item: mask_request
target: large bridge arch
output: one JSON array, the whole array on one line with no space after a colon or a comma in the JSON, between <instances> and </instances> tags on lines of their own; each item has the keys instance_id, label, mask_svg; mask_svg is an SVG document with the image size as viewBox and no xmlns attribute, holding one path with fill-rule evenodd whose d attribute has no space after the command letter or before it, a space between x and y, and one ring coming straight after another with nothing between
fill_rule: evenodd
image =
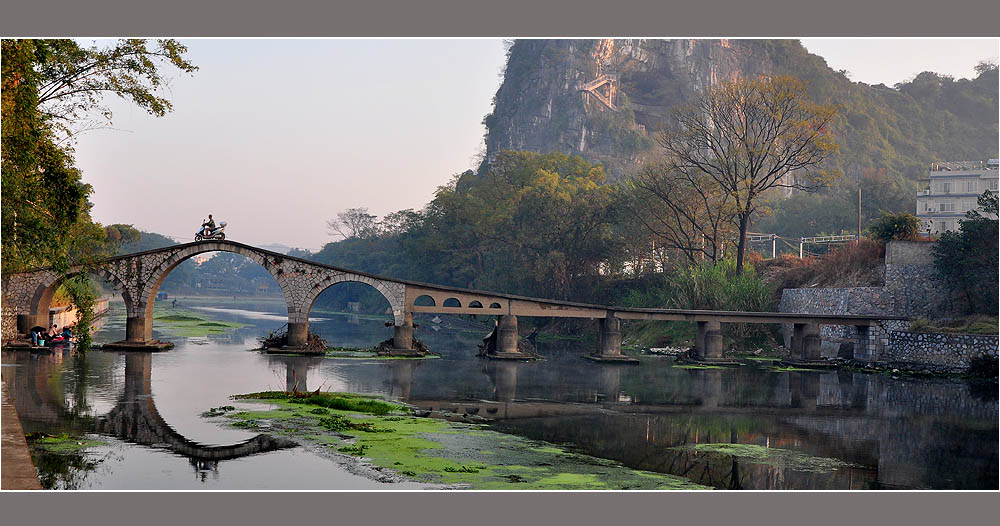
<instances>
[{"instance_id":1,"label":"large bridge arch","mask_svg":"<svg viewBox=\"0 0 1000 526\"><path fill-rule=\"evenodd\" d=\"M289 297L286 285L280 277L282 273L280 260L272 261L267 253L237 244L220 242L187 245L155 261L153 266L147 269L146 277L141 283L134 301L127 303L126 341L152 341L152 332L153 310L156 296L160 287L166 278L178 265L197 255L209 252L228 252L243 256L264 268L277 282L288 303Z\"/></svg>"},{"instance_id":2,"label":"large bridge arch","mask_svg":"<svg viewBox=\"0 0 1000 526\"><path fill-rule=\"evenodd\" d=\"M227 241L219 241L182 245L171 251L151 252L138 261L134 272L139 278L128 313L126 328L126 341L152 341L153 309L157 292L169 273L185 260L205 252L228 252L241 255L262 266L275 278L286 302L288 318L288 346L303 346L307 342L309 313L317 297L328 288L342 282L356 282L366 284L376 289L389 303L393 311L394 323L397 327L406 323L404 312L405 285L360 274L336 269Z\"/></svg>"}]
</instances>

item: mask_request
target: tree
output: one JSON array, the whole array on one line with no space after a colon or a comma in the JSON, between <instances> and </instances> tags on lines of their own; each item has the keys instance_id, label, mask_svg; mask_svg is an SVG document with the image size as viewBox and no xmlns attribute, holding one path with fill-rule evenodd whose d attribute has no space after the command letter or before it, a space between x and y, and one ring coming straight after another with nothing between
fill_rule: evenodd
<instances>
[{"instance_id":1,"label":"tree","mask_svg":"<svg viewBox=\"0 0 1000 526\"><path fill-rule=\"evenodd\" d=\"M933 248L934 265L951 290L963 299L967 310L971 313L996 315L998 311L998 252L998 235L998 195L987 190L978 199L979 210L970 210L964 219L959 221L959 232L943 232Z\"/></svg>"},{"instance_id":2,"label":"tree","mask_svg":"<svg viewBox=\"0 0 1000 526\"><path fill-rule=\"evenodd\" d=\"M51 266L65 270L73 257L101 253L107 230L91 221L89 195L93 189L82 181L68 140L78 131L92 126L87 121L97 113L110 120L110 112L101 105L103 94L113 93L128 99L151 114L161 116L171 109L170 102L156 92L166 82L159 69L165 61L187 73L196 69L181 57L186 49L174 40L159 40L152 48L143 40L123 40L106 49L84 48L70 40L2 40L2 148L2 242L4 275L36 266Z\"/></svg>"},{"instance_id":3,"label":"tree","mask_svg":"<svg viewBox=\"0 0 1000 526\"><path fill-rule=\"evenodd\" d=\"M832 179L835 173L818 168L837 148L830 135L829 126L837 111L834 107L816 105L807 100L804 84L791 77L728 80L704 90L695 102L681 107L673 112L678 127L656 134L656 140L668 155L673 169L693 177L702 174L711 178L732 201L738 222L737 273L742 272L746 242L746 232L752 216L758 209L762 195L773 188L791 188L808 191L817 189Z\"/></svg>"},{"instance_id":4,"label":"tree","mask_svg":"<svg viewBox=\"0 0 1000 526\"><path fill-rule=\"evenodd\" d=\"M361 208L352 208L339 213L336 219L331 219L326 223L330 230L330 235L339 234L345 239L359 238L364 239L377 237L379 233L378 217L368 213L368 209L363 207Z\"/></svg>"},{"instance_id":5,"label":"tree","mask_svg":"<svg viewBox=\"0 0 1000 526\"><path fill-rule=\"evenodd\" d=\"M193 73L197 68L184 58L186 47L172 39L161 39L151 43L144 39L123 39L103 49L96 46L82 47L74 40L39 40L37 45L44 50L45 59L39 63L40 82L38 88L38 104L44 115L62 130L70 134L102 123L89 120L97 114L110 124L113 112L102 103L104 94L113 94L130 101L153 116L162 116L173 109L171 102L156 92L169 81L162 73L161 68L168 64L185 73Z\"/></svg>"},{"instance_id":6,"label":"tree","mask_svg":"<svg viewBox=\"0 0 1000 526\"><path fill-rule=\"evenodd\" d=\"M690 263L695 263L700 255L716 263L721 257L723 243L733 234L736 216L732 197L727 193L723 192L711 177L697 170L677 170L669 163L654 163L645 166L629 181L623 186L625 194L623 201L632 218L640 223L655 236L661 246L678 250L686 256Z\"/></svg>"},{"instance_id":7,"label":"tree","mask_svg":"<svg viewBox=\"0 0 1000 526\"><path fill-rule=\"evenodd\" d=\"M75 133L91 126L88 120L98 113L110 123L111 112L100 104L105 94L112 93L130 100L153 115L161 116L171 109L169 101L156 93L165 81L158 70L163 60L187 73L197 69L182 58L185 48L173 40L160 40L150 49L144 40L123 40L107 49L83 48L72 40L4 40L0 43L2 70L0 90L0 170L3 190L0 209L2 264L3 275L41 266L50 266L65 274L72 263L87 263L94 258L112 254L121 243L138 240L137 232L125 224L105 228L91 220L90 186L82 182L81 172L75 165L71 143ZM80 310L80 351L86 351L89 343L89 321L92 317L93 289L83 277L69 277L66 288Z\"/></svg>"}]
</instances>

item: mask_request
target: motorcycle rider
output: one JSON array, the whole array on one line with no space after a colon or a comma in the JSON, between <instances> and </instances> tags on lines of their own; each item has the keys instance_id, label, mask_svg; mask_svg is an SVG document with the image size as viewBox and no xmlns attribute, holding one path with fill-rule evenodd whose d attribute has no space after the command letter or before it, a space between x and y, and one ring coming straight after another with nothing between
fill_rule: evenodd
<instances>
[{"instance_id":1,"label":"motorcycle rider","mask_svg":"<svg viewBox=\"0 0 1000 526\"><path fill-rule=\"evenodd\" d=\"M215 229L216 225L211 214L208 214L208 220L202 224L203 230L203 235L207 237L211 234L211 231Z\"/></svg>"}]
</instances>

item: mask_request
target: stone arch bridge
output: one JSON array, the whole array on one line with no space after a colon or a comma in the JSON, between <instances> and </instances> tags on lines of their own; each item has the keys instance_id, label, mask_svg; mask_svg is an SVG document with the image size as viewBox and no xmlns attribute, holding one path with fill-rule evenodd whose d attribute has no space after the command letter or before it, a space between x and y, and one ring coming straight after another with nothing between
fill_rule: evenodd
<instances>
[{"instance_id":1,"label":"stone arch bridge","mask_svg":"<svg viewBox=\"0 0 1000 526\"><path fill-rule=\"evenodd\" d=\"M488 292L395 279L322 264L227 240L194 242L110 258L88 266L75 266L65 275L48 268L10 275L2 282L2 337L5 344L26 335L33 325L46 326L51 299L67 275L86 273L97 275L120 290L127 311L126 340L122 344L131 348L153 347L153 307L158 290L168 274L183 261L201 253L220 251L240 254L262 266L276 279L287 305L288 321L287 349L304 348L307 339L309 313L316 298L329 287L346 281L365 283L379 291L391 306L394 327L393 348L400 350L412 350L413 312L430 313L497 315L497 327L492 336L491 357L521 359L527 356L518 350L517 316L589 318L599 320L598 348L593 358L611 361L629 361L621 353L620 319L635 319L697 322L696 356L705 361L722 361L721 322L794 324L793 354L806 361L819 359L819 324L851 325L859 327L859 346L868 345L868 328L893 317L852 316L633 308L606 306Z\"/></svg>"}]
</instances>

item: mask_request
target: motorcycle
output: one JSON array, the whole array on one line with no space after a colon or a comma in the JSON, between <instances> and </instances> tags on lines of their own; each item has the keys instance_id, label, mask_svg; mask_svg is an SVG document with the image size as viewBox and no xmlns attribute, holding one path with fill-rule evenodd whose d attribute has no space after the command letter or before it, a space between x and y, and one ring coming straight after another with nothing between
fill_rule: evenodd
<instances>
[{"instance_id":1,"label":"motorcycle","mask_svg":"<svg viewBox=\"0 0 1000 526\"><path fill-rule=\"evenodd\" d=\"M225 235L224 231L227 224L226 222L220 222L218 226L212 229L204 227L195 234L195 241L212 240L225 240Z\"/></svg>"}]
</instances>

